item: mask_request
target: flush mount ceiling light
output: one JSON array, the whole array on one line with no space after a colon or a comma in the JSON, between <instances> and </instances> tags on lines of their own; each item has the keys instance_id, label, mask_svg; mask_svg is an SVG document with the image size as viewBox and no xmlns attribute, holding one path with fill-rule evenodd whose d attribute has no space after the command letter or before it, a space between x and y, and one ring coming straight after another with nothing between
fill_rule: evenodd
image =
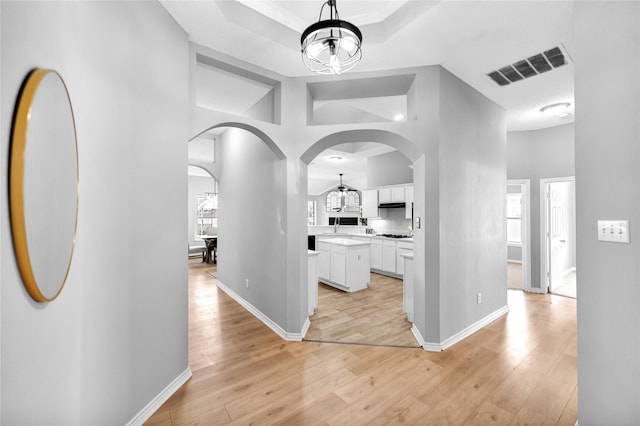
<instances>
[{"instance_id":1,"label":"flush mount ceiling light","mask_svg":"<svg viewBox=\"0 0 640 426\"><path fill-rule=\"evenodd\" d=\"M361 47L362 35L359 29L354 25L348 22L340 20L336 5L336 0L328 0L322 5L319 16L319 20L303 31L301 38L301 48L303 61L310 70L320 74L340 74L354 68L362 57ZM329 19L322 20L322 13L327 4L329 8Z\"/></svg>"},{"instance_id":2,"label":"flush mount ceiling light","mask_svg":"<svg viewBox=\"0 0 640 426\"><path fill-rule=\"evenodd\" d=\"M342 157L336 155L333 155L326 158L329 160L332 161L338 161L342 160Z\"/></svg>"},{"instance_id":3,"label":"flush mount ceiling light","mask_svg":"<svg viewBox=\"0 0 640 426\"><path fill-rule=\"evenodd\" d=\"M541 112L548 116L553 117L563 117L569 115L568 110L570 103L566 102L560 102L562 103L557 103L546 106L540 109Z\"/></svg>"}]
</instances>

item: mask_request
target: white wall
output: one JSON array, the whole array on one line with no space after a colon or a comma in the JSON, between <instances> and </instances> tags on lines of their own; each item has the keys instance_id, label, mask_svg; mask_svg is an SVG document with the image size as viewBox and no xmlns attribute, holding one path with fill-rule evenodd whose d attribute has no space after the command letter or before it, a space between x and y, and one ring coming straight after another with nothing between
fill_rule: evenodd
<instances>
[{"instance_id":1,"label":"white wall","mask_svg":"<svg viewBox=\"0 0 640 426\"><path fill-rule=\"evenodd\" d=\"M640 253L640 194L638 187L640 180L640 13L640 2L574 2L575 54L575 136L577 223L577 263L578 295L577 314L578 340L578 406L580 426L604 425L640 425L640 276L638 265ZM598 219L629 219L631 229L630 244L598 243L596 225Z\"/></svg>"},{"instance_id":2,"label":"white wall","mask_svg":"<svg viewBox=\"0 0 640 426\"><path fill-rule=\"evenodd\" d=\"M69 278L59 299L47 304L34 303L24 290L13 255L7 202L1 201L0 220L1 250L2 424L114 425L126 423L187 367L187 302L185 208L187 153L188 42L185 34L157 2L1 2L1 100L0 123L2 152L8 152L11 117L20 84L31 68L38 66L58 70L68 86L77 124L80 181L77 244ZM7 200L7 173L1 173L0 199ZM1 155L2 170L7 170L7 155Z\"/></svg>"},{"instance_id":3,"label":"white wall","mask_svg":"<svg viewBox=\"0 0 640 426\"><path fill-rule=\"evenodd\" d=\"M506 191L506 120L502 109L443 69L440 74L441 82L439 125L439 192L440 198L439 225L425 220L425 226L439 226L440 276L440 342L496 311L506 306L506 213L505 209ZM477 293L482 293L482 304L477 304Z\"/></svg>"},{"instance_id":4,"label":"white wall","mask_svg":"<svg viewBox=\"0 0 640 426\"><path fill-rule=\"evenodd\" d=\"M540 289L544 284L541 280L540 272L541 268L540 263L540 179L575 176L575 162L574 123L540 130L516 132L508 132L507 137L507 179L530 179L531 185L530 197L531 249L531 271L532 287Z\"/></svg>"},{"instance_id":5,"label":"white wall","mask_svg":"<svg viewBox=\"0 0 640 426\"><path fill-rule=\"evenodd\" d=\"M413 183L413 172L410 167L412 163L407 157L400 152L396 151L370 157L367 160L367 184L369 188L375 188L383 186L405 184L409 184Z\"/></svg>"},{"instance_id":6,"label":"white wall","mask_svg":"<svg viewBox=\"0 0 640 426\"><path fill-rule=\"evenodd\" d=\"M219 140L221 176L219 185L218 254L218 277L221 282L254 306L285 330L287 321L286 312L283 308L287 286L286 269L286 235L285 228L287 219L286 208L286 162L276 156L262 140L247 131L239 129L228 129ZM245 287L248 278L249 288Z\"/></svg>"}]
</instances>

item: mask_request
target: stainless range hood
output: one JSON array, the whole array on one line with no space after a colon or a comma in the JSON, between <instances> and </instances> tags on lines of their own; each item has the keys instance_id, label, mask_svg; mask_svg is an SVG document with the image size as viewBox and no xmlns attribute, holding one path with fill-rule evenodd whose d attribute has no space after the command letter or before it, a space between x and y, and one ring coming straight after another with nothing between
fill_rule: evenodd
<instances>
[{"instance_id":1,"label":"stainless range hood","mask_svg":"<svg viewBox=\"0 0 640 426\"><path fill-rule=\"evenodd\" d=\"M381 203L379 204L379 208L405 208L405 203L403 202L394 202L392 203Z\"/></svg>"}]
</instances>

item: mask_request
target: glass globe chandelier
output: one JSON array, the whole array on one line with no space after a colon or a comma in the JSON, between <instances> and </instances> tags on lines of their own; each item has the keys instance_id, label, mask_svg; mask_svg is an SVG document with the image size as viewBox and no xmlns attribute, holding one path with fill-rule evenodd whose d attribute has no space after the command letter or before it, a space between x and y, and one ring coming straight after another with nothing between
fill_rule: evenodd
<instances>
[{"instance_id":1,"label":"glass globe chandelier","mask_svg":"<svg viewBox=\"0 0 640 426\"><path fill-rule=\"evenodd\" d=\"M354 68L362 57L361 47L362 41L362 34L356 26L348 22L340 20L336 5L336 0L328 0L322 6L319 17L319 21L306 28L301 37L301 48L303 61L310 70L320 74L340 74ZM322 20L322 15L324 8L329 5L329 19Z\"/></svg>"}]
</instances>

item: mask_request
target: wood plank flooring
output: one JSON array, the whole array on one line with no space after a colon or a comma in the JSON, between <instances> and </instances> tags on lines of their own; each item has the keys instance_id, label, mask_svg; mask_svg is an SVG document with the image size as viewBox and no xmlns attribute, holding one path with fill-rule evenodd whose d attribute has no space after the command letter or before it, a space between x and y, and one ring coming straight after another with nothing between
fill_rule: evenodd
<instances>
[{"instance_id":1,"label":"wood plank flooring","mask_svg":"<svg viewBox=\"0 0 640 426\"><path fill-rule=\"evenodd\" d=\"M440 353L429 352L419 349L308 342L285 342L215 286L215 282L207 272L212 266L191 260L189 287L189 347L192 378L167 401L148 421L147 425L270 425L364 425L412 424L429 425L493 424L536 425L574 425L577 417L576 320L576 300L560 296L528 294L518 291L509 291L510 312L463 341Z\"/></svg>"},{"instance_id":2,"label":"wood plank flooring","mask_svg":"<svg viewBox=\"0 0 640 426\"><path fill-rule=\"evenodd\" d=\"M513 262L507 262L507 284L509 289L523 290L523 277L522 264Z\"/></svg>"},{"instance_id":3,"label":"wood plank flooring","mask_svg":"<svg viewBox=\"0 0 640 426\"><path fill-rule=\"evenodd\" d=\"M324 284L319 285L319 302L314 314L310 318L311 324L304 340L315 341L394 346L419 347L417 342L410 330L412 325L407 319L402 307L403 299L403 281L379 274L371 273L371 280L368 289L351 293L347 293Z\"/></svg>"}]
</instances>

